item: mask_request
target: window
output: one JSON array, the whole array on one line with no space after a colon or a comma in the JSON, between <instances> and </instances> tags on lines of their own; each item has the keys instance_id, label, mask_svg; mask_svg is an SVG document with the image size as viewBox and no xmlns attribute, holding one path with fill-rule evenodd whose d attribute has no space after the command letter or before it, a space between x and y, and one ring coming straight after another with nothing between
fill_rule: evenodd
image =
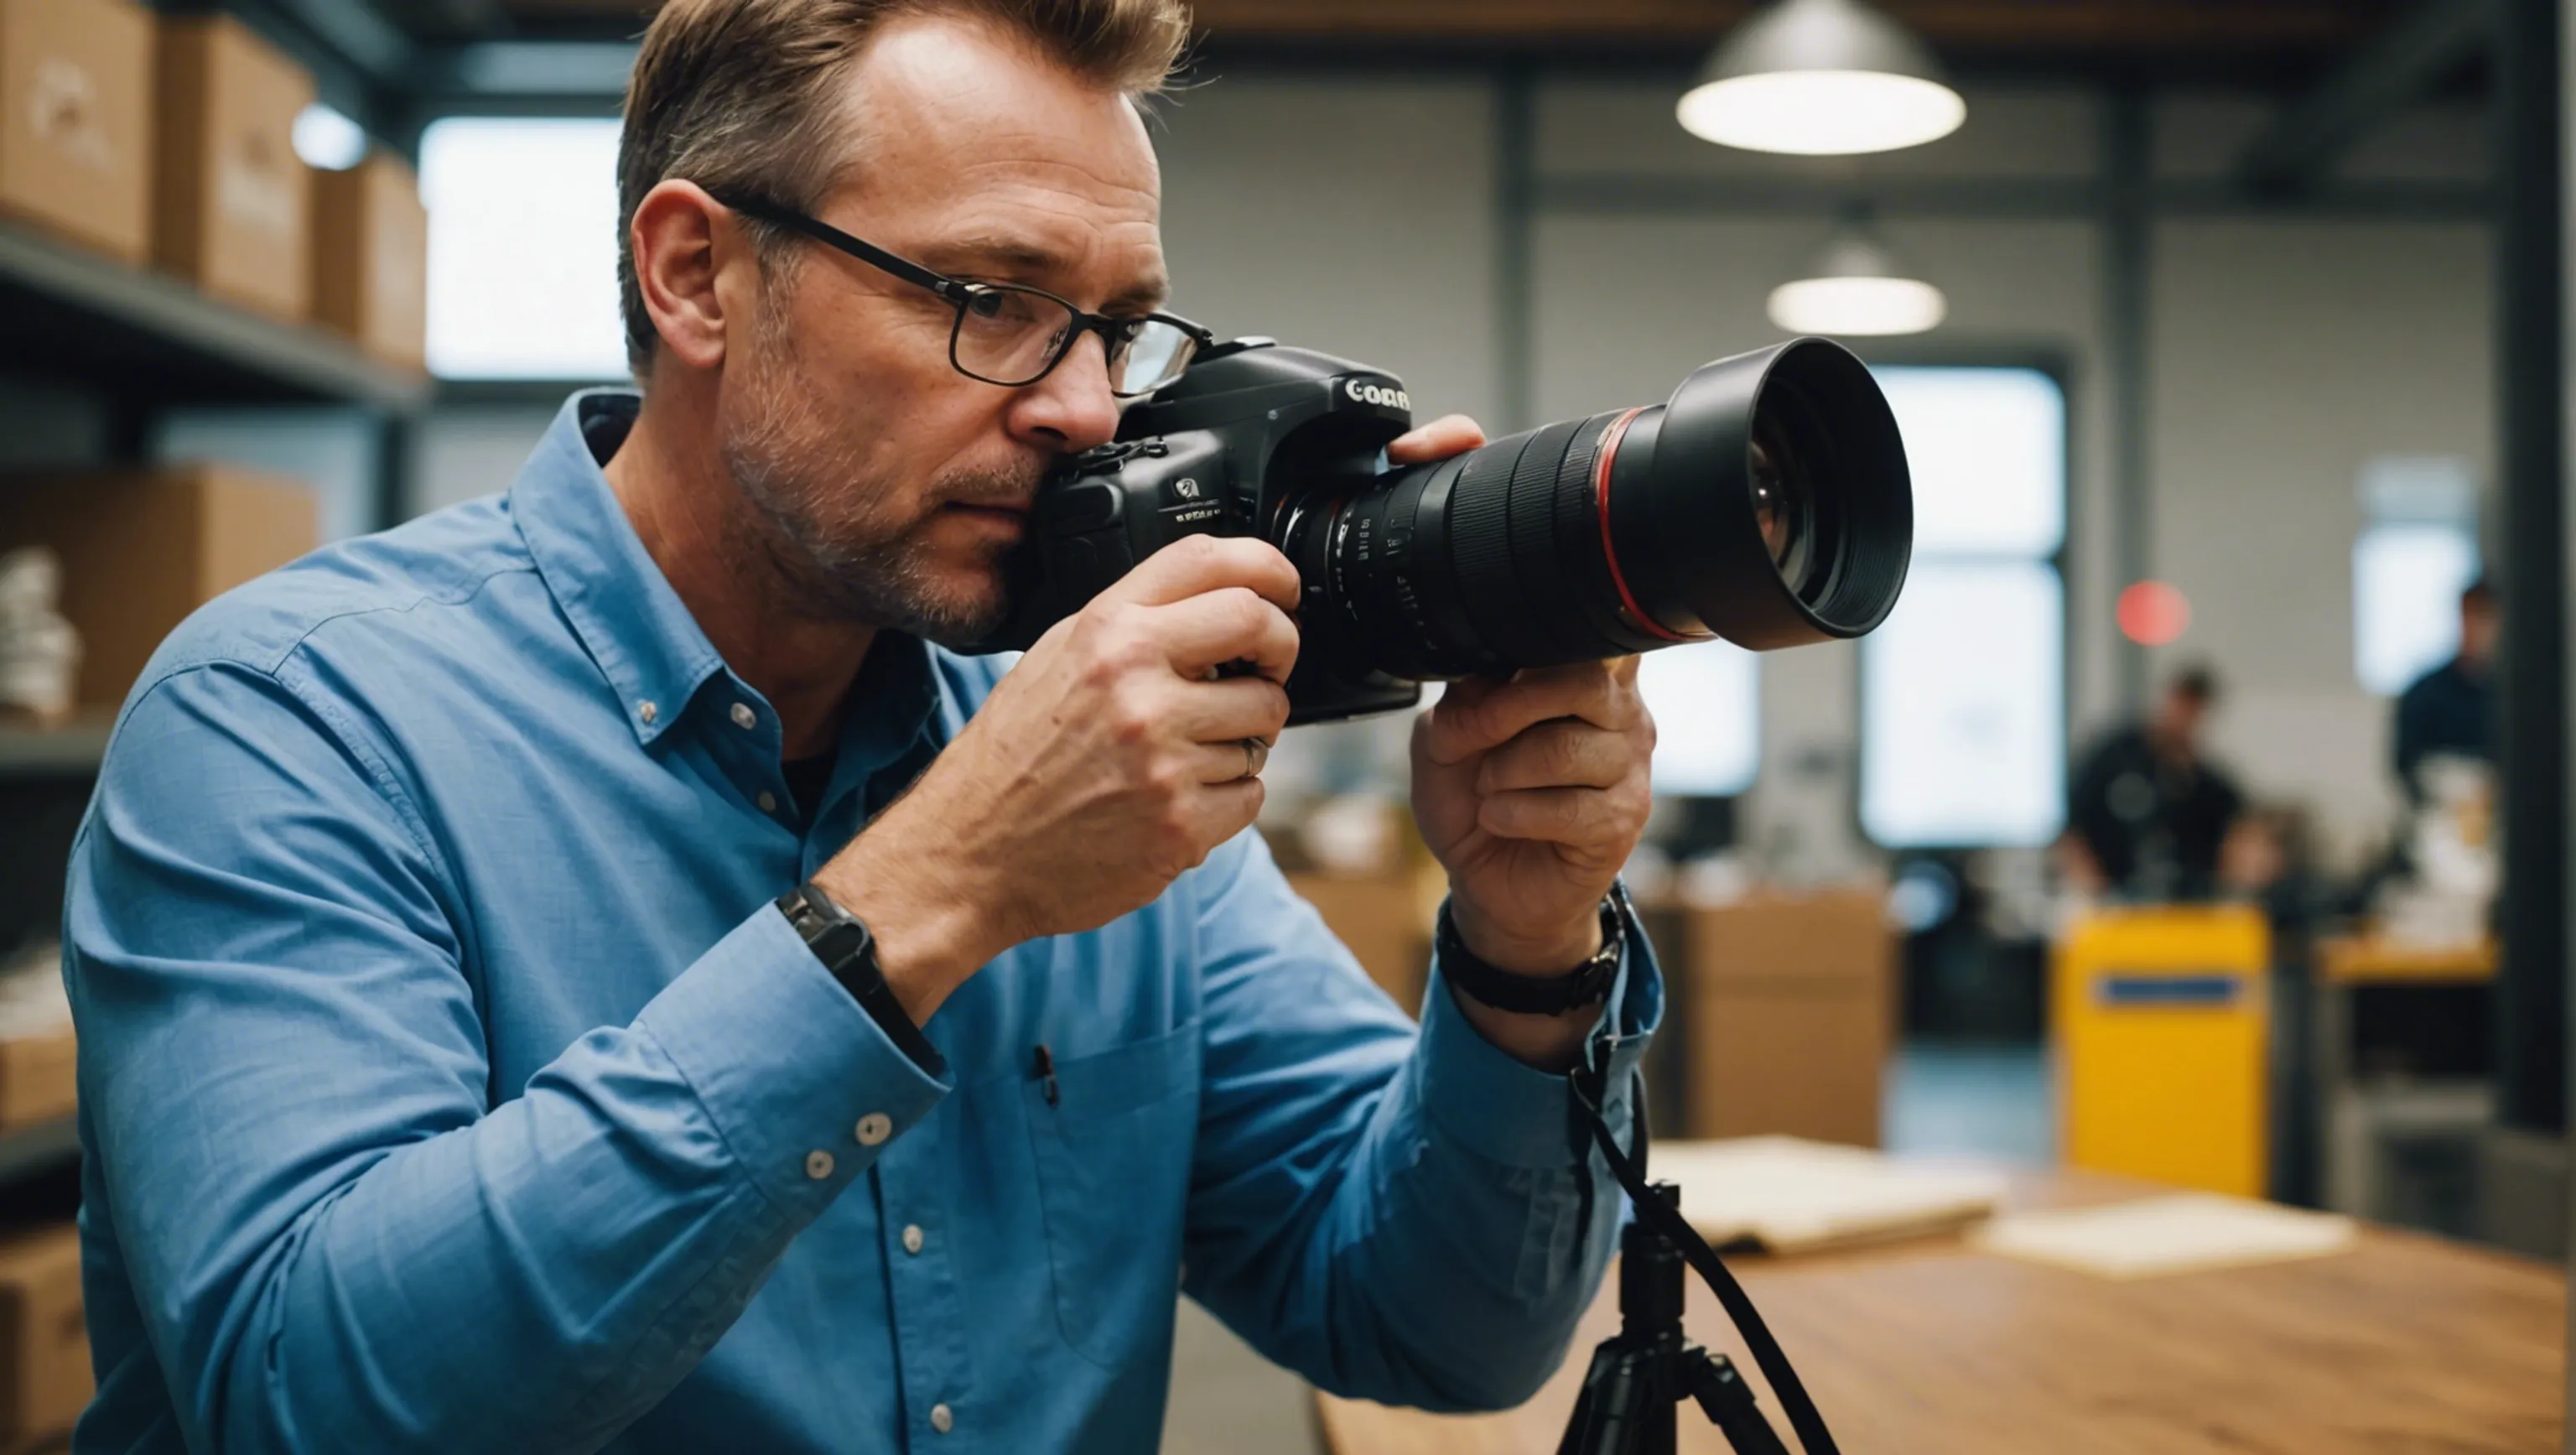
<instances>
[{"instance_id":1,"label":"window","mask_svg":"<svg viewBox=\"0 0 2576 1455\"><path fill-rule=\"evenodd\" d=\"M1904 435L1915 492L1916 542L1906 591L1888 622L1862 642L1861 820L1870 837L1882 846L1912 848L2043 844L2062 824L2065 768L2063 587L2056 559L2065 533L2067 444L2064 391L2048 374L2025 368L1892 367L1875 370Z\"/></svg>"},{"instance_id":2,"label":"window","mask_svg":"<svg viewBox=\"0 0 2576 1455\"><path fill-rule=\"evenodd\" d=\"M1759 763L1758 678L1755 655L1730 643L1719 641L1653 651L1640 658L1639 688L1659 730L1650 771L1658 794L1719 797L1739 794L1751 786Z\"/></svg>"},{"instance_id":3,"label":"window","mask_svg":"<svg viewBox=\"0 0 2576 1455\"><path fill-rule=\"evenodd\" d=\"M2413 521L2367 527L2352 545L2352 665L2365 689L2392 698L2460 650L2460 593L2478 578L2478 542L2466 527Z\"/></svg>"},{"instance_id":4,"label":"window","mask_svg":"<svg viewBox=\"0 0 2576 1455\"><path fill-rule=\"evenodd\" d=\"M2366 523L2353 550L2355 672L2364 689L2383 696L2401 693L2424 673L2448 660L2458 650L2459 595L2481 572L2476 530L2477 496L2474 474L2464 460L2390 457L2367 462L2359 485Z\"/></svg>"},{"instance_id":5,"label":"window","mask_svg":"<svg viewBox=\"0 0 2576 1455\"><path fill-rule=\"evenodd\" d=\"M616 280L617 214L615 171L619 123L612 120L453 118L431 124L421 140L422 188L430 212L427 353L432 372L445 378L607 380L627 377Z\"/></svg>"}]
</instances>

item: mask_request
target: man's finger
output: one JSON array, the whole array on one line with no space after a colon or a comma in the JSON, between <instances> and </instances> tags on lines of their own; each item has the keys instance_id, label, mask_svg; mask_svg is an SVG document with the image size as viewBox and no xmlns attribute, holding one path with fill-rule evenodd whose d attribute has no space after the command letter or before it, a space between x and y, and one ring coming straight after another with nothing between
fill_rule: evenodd
<instances>
[{"instance_id":1,"label":"man's finger","mask_svg":"<svg viewBox=\"0 0 2576 1455\"><path fill-rule=\"evenodd\" d=\"M1386 447L1390 461L1397 464L1413 464L1443 459L1478 447L1486 442L1483 430L1465 415L1451 414L1417 427L1393 441Z\"/></svg>"},{"instance_id":2,"label":"man's finger","mask_svg":"<svg viewBox=\"0 0 2576 1455\"><path fill-rule=\"evenodd\" d=\"M1147 610L1147 620L1166 647L1171 663L1183 676L1196 677L1211 669L1238 661L1251 661L1261 676L1284 683L1297 657L1300 638L1295 622L1278 607L1248 587L1227 587Z\"/></svg>"},{"instance_id":3,"label":"man's finger","mask_svg":"<svg viewBox=\"0 0 2576 1455\"><path fill-rule=\"evenodd\" d=\"M1562 717L1577 718L1608 731L1623 732L1636 725L1639 713L1631 667L1624 682L1618 669L1599 663L1582 663L1561 667L1525 670L1506 682L1472 680L1452 685L1430 714L1427 748L1434 762L1450 764L1502 744L1534 724Z\"/></svg>"},{"instance_id":4,"label":"man's finger","mask_svg":"<svg viewBox=\"0 0 2576 1455\"><path fill-rule=\"evenodd\" d=\"M1285 690L1279 683L1260 677L1235 677L1207 683L1194 683L1173 688L1169 722L1179 739L1201 743L1226 743L1249 737L1274 742L1284 727L1289 709Z\"/></svg>"},{"instance_id":5,"label":"man's finger","mask_svg":"<svg viewBox=\"0 0 2576 1455\"><path fill-rule=\"evenodd\" d=\"M1294 566L1271 544L1253 537L1188 536L1152 554L1103 592L1102 597L1145 605L1164 605L1228 587L1247 587L1285 611L1296 610L1302 589Z\"/></svg>"},{"instance_id":6,"label":"man's finger","mask_svg":"<svg viewBox=\"0 0 2576 1455\"><path fill-rule=\"evenodd\" d=\"M1639 755L1626 735L1608 732L1576 719L1558 719L1532 726L1486 756L1478 772L1477 791L1489 794L1536 788L1565 787L1610 788L1636 769Z\"/></svg>"},{"instance_id":7,"label":"man's finger","mask_svg":"<svg viewBox=\"0 0 2576 1455\"><path fill-rule=\"evenodd\" d=\"M1488 796L1479 803L1477 827L1498 838L1552 842L1579 849L1616 843L1627 831L1613 793L1597 788L1560 787L1528 789Z\"/></svg>"}]
</instances>

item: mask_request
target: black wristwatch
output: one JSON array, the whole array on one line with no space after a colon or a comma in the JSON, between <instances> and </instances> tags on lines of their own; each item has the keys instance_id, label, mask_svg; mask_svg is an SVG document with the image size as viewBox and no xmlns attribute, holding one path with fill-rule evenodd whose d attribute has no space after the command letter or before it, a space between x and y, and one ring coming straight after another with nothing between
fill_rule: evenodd
<instances>
[{"instance_id":1,"label":"black wristwatch","mask_svg":"<svg viewBox=\"0 0 2576 1455\"><path fill-rule=\"evenodd\" d=\"M922 1071L935 1078L945 1078L946 1062L910 1018L881 973L875 939L866 925L831 899L818 885L808 882L779 899L776 905L824 967Z\"/></svg>"},{"instance_id":2,"label":"black wristwatch","mask_svg":"<svg viewBox=\"0 0 2576 1455\"><path fill-rule=\"evenodd\" d=\"M1589 958L1566 973L1545 977L1516 974L1498 968L1472 954L1458 933L1446 899L1439 910L1436 935L1436 955L1441 975L1468 997L1499 1010L1523 1014L1563 1015L1607 1000L1623 960L1626 922L1624 892L1616 885L1600 904L1602 946Z\"/></svg>"}]
</instances>

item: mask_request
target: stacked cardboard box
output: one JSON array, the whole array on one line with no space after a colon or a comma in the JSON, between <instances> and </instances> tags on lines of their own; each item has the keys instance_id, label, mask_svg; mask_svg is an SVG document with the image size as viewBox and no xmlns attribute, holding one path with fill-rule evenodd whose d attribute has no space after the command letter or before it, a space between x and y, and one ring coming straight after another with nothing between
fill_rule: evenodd
<instances>
[{"instance_id":1,"label":"stacked cardboard box","mask_svg":"<svg viewBox=\"0 0 2576 1455\"><path fill-rule=\"evenodd\" d=\"M1797 894L1767 891L1727 907L1685 909L1676 916L1681 944L1659 944L1675 1006L1664 1035L1677 1036L1688 1115L1681 1134L1701 1139L1778 1134L1863 1146L1879 1146L1884 1072L1894 1035L1896 939L1885 918L1883 893L1873 887Z\"/></svg>"},{"instance_id":2,"label":"stacked cardboard box","mask_svg":"<svg viewBox=\"0 0 2576 1455\"><path fill-rule=\"evenodd\" d=\"M87 707L112 708L120 704L162 639L193 610L219 594L313 549L318 540L316 504L310 491L293 481L207 464L141 470L84 472L20 479L0 491L0 549L29 545L49 546L62 563L62 610L83 641L78 700Z\"/></svg>"},{"instance_id":3,"label":"stacked cardboard box","mask_svg":"<svg viewBox=\"0 0 2576 1455\"><path fill-rule=\"evenodd\" d=\"M210 294L290 319L303 320L310 307L310 173L292 146L295 120L316 99L312 79L231 17L170 18L162 24L158 52L155 261Z\"/></svg>"},{"instance_id":4,"label":"stacked cardboard box","mask_svg":"<svg viewBox=\"0 0 2576 1455\"><path fill-rule=\"evenodd\" d=\"M0 1234L0 1450L19 1451L49 1448L70 1430L95 1390L80 1289L80 1256L76 1228L64 1223Z\"/></svg>"},{"instance_id":5,"label":"stacked cardboard box","mask_svg":"<svg viewBox=\"0 0 2576 1455\"><path fill-rule=\"evenodd\" d=\"M316 174L312 255L314 318L347 336L384 361L415 370L423 368L426 320L427 222L416 175L400 159L378 152L352 170Z\"/></svg>"},{"instance_id":6,"label":"stacked cardboard box","mask_svg":"<svg viewBox=\"0 0 2576 1455\"><path fill-rule=\"evenodd\" d=\"M144 261L150 250L153 30L150 15L125 0L0 0L0 210L133 264Z\"/></svg>"}]
</instances>

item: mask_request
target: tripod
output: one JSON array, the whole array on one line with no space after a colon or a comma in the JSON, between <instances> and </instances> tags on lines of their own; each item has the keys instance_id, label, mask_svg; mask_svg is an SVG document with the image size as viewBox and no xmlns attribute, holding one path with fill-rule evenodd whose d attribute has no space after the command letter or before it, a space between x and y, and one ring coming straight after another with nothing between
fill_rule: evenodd
<instances>
[{"instance_id":1,"label":"tripod","mask_svg":"<svg viewBox=\"0 0 2576 1455\"><path fill-rule=\"evenodd\" d=\"M1757 1407L1754 1393L1725 1355L1715 1355L1684 1338L1685 1258L1671 1241L1640 1218L1624 1229L1619 1277L1622 1331L1597 1348L1557 1455L1672 1455L1676 1448L1678 1402L1694 1398L1739 1455L1787 1455L1785 1445ZM1679 1189L1669 1183L1654 1183L1646 1191L1665 1207L1678 1211Z\"/></svg>"}]
</instances>

